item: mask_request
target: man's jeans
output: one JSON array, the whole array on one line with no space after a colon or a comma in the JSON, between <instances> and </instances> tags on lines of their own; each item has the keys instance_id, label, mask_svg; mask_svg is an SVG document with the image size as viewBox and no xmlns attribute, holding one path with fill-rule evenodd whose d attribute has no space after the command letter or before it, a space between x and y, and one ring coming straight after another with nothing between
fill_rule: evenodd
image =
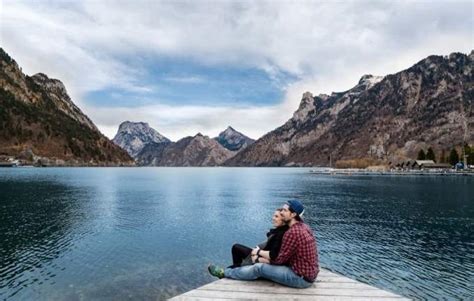
<instances>
[{"instance_id":1,"label":"man's jeans","mask_svg":"<svg viewBox=\"0 0 474 301\"><path fill-rule=\"evenodd\" d=\"M311 287L312 283L306 281L300 276L294 273L292 269L286 266L265 264L263 263L255 263L257 264L231 269L233 268L226 268L224 273L226 278L229 278L241 280L254 280L261 277L281 284L287 286L297 288L306 288Z\"/></svg>"}]
</instances>

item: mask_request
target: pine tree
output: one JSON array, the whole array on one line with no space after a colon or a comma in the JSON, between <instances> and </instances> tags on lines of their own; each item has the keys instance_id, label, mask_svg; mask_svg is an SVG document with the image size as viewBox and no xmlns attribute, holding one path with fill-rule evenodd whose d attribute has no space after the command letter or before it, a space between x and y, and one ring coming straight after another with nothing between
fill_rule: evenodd
<instances>
[{"instance_id":1,"label":"pine tree","mask_svg":"<svg viewBox=\"0 0 474 301\"><path fill-rule=\"evenodd\" d=\"M425 160L426 158L426 157L425 153L423 149L420 149L419 154L418 152L417 160Z\"/></svg>"},{"instance_id":2,"label":"pine tree","mask_svg":"<svg viewBox=\"0 0 474 301\"><path fill-rule=\"evenodd\" d=\"M467 157L467 161L468 165L473 165L474 163L474 150L471 146L466 143L465 142L464 149L465 154Z\"/></svg>"},{"instance_id":3,"label":"pine tree","mask_svg":"<svg viewBox=\"0 0 474 301\"><path fill-rule=\"evenodd\" d=\"M454 166L456 164L459 162L459 156L456 150L456 149L453 148L450 153L449 159L449 163Z\"/></svg>"},{"instance_id":4,"label":"pine tree","mask_svg":"<svg viewBox=\"0 0 474 301\"><path fill-rule=\"evenodd\" d=\"M426 158L428 160L434 160L432 161L436 162L436 159L435 154L432 148L430 146L427 151Z\"/></svg>"}]
</instances>

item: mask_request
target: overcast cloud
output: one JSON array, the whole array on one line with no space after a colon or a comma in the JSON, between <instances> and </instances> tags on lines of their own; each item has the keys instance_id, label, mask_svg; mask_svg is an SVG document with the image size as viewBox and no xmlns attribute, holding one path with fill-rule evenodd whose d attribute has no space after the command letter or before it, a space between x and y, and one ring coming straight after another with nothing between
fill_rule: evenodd
<instances>
[{"instance_id":1,"label":"overcast cloud","mask_svg":"<svg viewBox=\"0 0 474 301\"><path fill-rule=\"evenodd\" d=\"M63 81L73 99L107 136L113 137L119 124L125 120L148 122L161 133L174 140L199 132L212 136L230 125L255 139L282 124L292 115L305 91L315 94L346 90L353 86L363 74L384 75L402 70L431 54L447 55L452 52L469 53L474 47L474 1L235 1L0 1L0 44L20 65L27 74L42 72ZM248 101L240 99L233 102L215 99L202 105L176 101L171 93L167 100L154 93L162 85L201 85L205 88L206 82L220 80L205 74L173 74L158 80L146 62L164 59L171 64L185 63L193 65L206 66L207 70L222 68L262 71L274 84L276 93L262 93L274 99L257 103L249 97ZM121 105L120 98L115 97L115 102L106 106L87 100L92 92L105 91L125 91L137 98L154 98L152 103L137 102L137 106ZM176 95L187 91L176 88ZM257 93L259 87L251 86Z\"/></svg>"}]
</instances>

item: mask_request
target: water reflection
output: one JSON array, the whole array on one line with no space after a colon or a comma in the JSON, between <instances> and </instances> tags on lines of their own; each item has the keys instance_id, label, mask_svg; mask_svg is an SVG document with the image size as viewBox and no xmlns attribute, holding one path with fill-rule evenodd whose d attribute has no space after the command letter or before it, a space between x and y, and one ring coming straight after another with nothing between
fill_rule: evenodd
<instances>
[{"instance_id":1,"label":"water reflection","mask_svg":"<svg viewBox=\"0 0 474 301\"><path fill-rule=\"evenodd\" d=\"M23 289L37 282L38 284L54 282L55 271L58 267L51 262L58 257L71 246L73 238L69 235L70 230L80 218L80 211L77 207L81 202L75 202L74 194L69 187L56 182L35 180L23 181L8 180L0 182L1 200L0 205L0 256L2 260L0 267L0 290L6 298L13 296Z\"/></svg>"}]
</instances>

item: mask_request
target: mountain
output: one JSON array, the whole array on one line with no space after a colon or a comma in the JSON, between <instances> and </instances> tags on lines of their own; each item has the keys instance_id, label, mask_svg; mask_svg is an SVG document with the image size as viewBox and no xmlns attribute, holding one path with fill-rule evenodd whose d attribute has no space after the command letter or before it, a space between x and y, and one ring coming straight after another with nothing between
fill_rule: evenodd
<instances>
[{"instance_id":1,"label":"mountain","mask_svg":"<svg viewBox=\"0 0 474 301\"><path fill-rule=\"evenodd\" d=\"M46 74L39 73L32 76L25 75L17 63L0 47L0 155L18 157L28 162L44 165L129 165L134 164L129 155L100 133L94 124L72 101L68 95L65 87L59 80L49 78Z\"/></svg>"},{"instance_id":2,"label":"mountain","mask_svg":"<svg viewBox=\"0 0 474 301\"><path fill-rule=\"evenodd\" d=\"M214 139L226 148L232 151L239 151L243 149L252 144L255 140L252 139L237 131L230 126L228 126L227 129L222 132L216 137Z\"/></svg>"},{"instance_id":3,"label":"mountain","mask_svg":"<svg viewBox=\"0 0 474 301\"><path fill-rule=\"evenodd\" d=\"M474 118L472 108L472 102L474 98L473 52L469 55L454 52L448 56L429 56L406 70L383 77L363 76L357 85L348 91L315 96L308 92L304 94L299 107L292 117L282 126L268 133L227 161L224 165L235 166L327 166L331 161L341 163L362 160L369 162L388 162L405 158L416 158L417 151L431 147L438 155L447 152L454 146L460 147L464 141L470 144L474 142Z\"/></svg>"},{"instance_id":4,"label":"mountain","mask_svg":"<svg viewBox=\"0 0 474 301\"><path fill-rule=\"evenodd\" d=\"M150 127L148 123L140 122L134 122L126 121L120 124L118 131L112 141L123 149L127 151L128 154L134 158L136 158L138 154L147 144L154 143L167 143L171 142L169 139L163 136L154 129Z\"/></svg>"},{"instance_id":5,"label":"mountain","mask_svg":"<svg viewBox=\"0 0 474 301\"><path fill-rule=\"evenodd\" d=\"M140 165L163 166L218 166L235 154L235 153L225 148L216 141L199 133L193 137L189 136L182 139L174 143L151 143L145 146L141 152L137 156L137 161Z\"/></svg>"},{"instance_id":6,"label":"mountain","mask_svg":"<svg viewBox=\"0 0 474 301\"><path fill-rule=\"evenodd\" d=\"M149 166L215 166L220 165L239 151L252 144L254 140L235 130L230 126L217 137L212 139L199 133L193 137L186 137L174 143L160 135L146 124L140 123L139 125L128 122L124 122L120 127L119 132L114 140L120 146L128 151L137 161L140 165ZM152 139L149 137L155 137L156 139Z\"/></svg>"}]
</instances>

